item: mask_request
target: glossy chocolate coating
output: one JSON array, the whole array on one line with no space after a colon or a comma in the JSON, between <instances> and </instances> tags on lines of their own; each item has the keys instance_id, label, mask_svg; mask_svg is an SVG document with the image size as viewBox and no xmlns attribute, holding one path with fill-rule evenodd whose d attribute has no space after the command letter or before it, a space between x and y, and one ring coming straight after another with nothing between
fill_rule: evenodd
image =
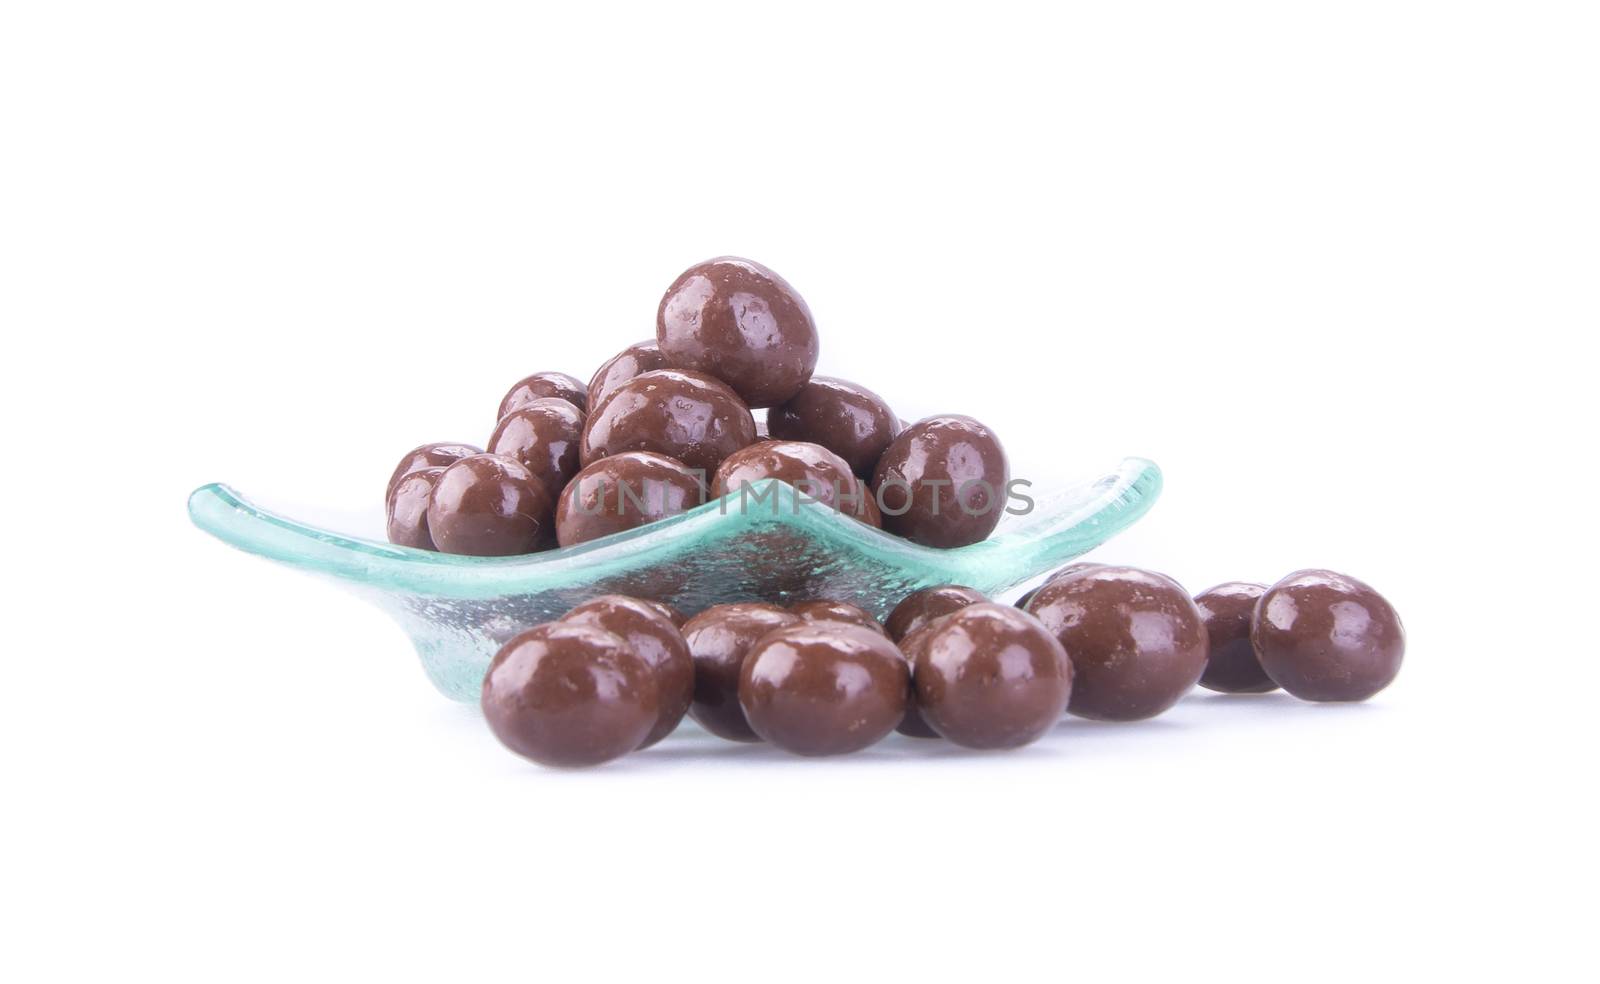
<instances>
[{"instance_id":1,"label":"glossy chocolate coating","mask_svg":"<svg viewBox=\"0 0 1600 984\"><path fill-rule=\"evenodd\" d=\"M1367 699L1388 686L1399 672L1405 649L1404 627L1391 604L1363 581L1330 571L1313 569L1294 572L1267 589L1257 604L1250 637L1261 665L1271 679L1296 698L1313 701L1357 701Z\"/></svg>"},{"instance_id":2,"label":"glossy chocolate coating","mask_svg":"<svg viewBox=\"0 0 1600 984\"><path fill-rule=\"evenodd\" d=\"M554 537L553 505L545 486L521 463L499 455L481 454L455 461L438 477L427 511L428 529L437 549L447 553L480 556L506 556L530 553L549 546Z\"/></svg>"},{"instance_id":3,"label":"glossy chocolate coating","mask_svg":"<svg viewBox=\"0 0 1600 984\"><path fill-rule=\"evenodd\" d=\"M416 470L405 476L390 492L386 505L386 526L388 539L395 544L427 550L436 550L427 525L427 509L437 479L444 471L443 466Z\"/></svg>"},{"instance_id":4,"label":"glossy chocolate coating","mask_svg":"<svg viewBox=\"0 0 1600 984\"><path fill-rule=\"evenodd\" d=\"M596 370L588 385L589 406L598 407L608 395L624 382L648 371L670 368L665 361L654 339L633 344L609 359Z\"/></svg>"},{"instance_id":5,"label":"glossy chocolate coating","mask_svg":"<svg viewBox=\"0 0 1600 984\"><path fill-rule=\"evenodd\" d=\"M705 374L668 370L645 372L617 386L588 418L579 452L583 464L628 451L647 451L674 457L691 469L704 470L708 479L726 457L755 441L755 423L747 407L728 386Z\"/></svg>"},{"instance_id":6,"label":"glossy chocolate coating","mask_svg":"<svg viewBox=\"0 0 1600 984\"><path fill-rule=\"evenodd\" d=\"M643 452L626 452L589 463L566 485L557 504L555 516L556 538L563 548L630 529L678 514L702 504L703 496L699 477L681 463L662 455Z\"/></svg>"},{"instance_id":7,"label":"glossy chocolate coating","mask_svg":"<svg viewBox=\"0 0 1600 984\"><path fill-rule=\"evenodd\" d=\"M624 639L650 667L655 676L658 700L658 716L655 724L637 747L644 748L654 744L672 732L687 712L693 693L693 661L683 637L671 620L649 602L620 595L606 595L589 600L570 610L560 621L594 624Z\"/></svg>"},{"instance_id":8,"label":"glossy chocolate coating","mask_svg":"<svg viewBox=\"0 0 1600 984\"><path fill-rule=\"evenodd\" d=\"M463 458L484 453L482 449L460 443L435 443L422 445L409 452L401 460L392 474L386 490L386 497L393 492L395 487L405 476L421 469L435 467L446 467Z\"/></svg>"},{"instance_id":9,"label":"glossy chocolate coating","mask_svg":"<svg viewBox=\"0 0 1600 984\"><path fill-rule=\"evenodd\" d=\"M728 383L750 407L768 407L790 400L811 377L819 354L818 334L807 305L794 289L773 271L755 262L735 257L720 257L693 266L676 279L659 302L656 339L670 366L707 373Z\"/></svg>"},{"instance_id":10,"label":"glossy chocolate coating","mask_svg":"<svg viewBox=\"0 0 1600 984\"><path fill-rule=\"evenodd\" d=\"M800 755L817 756L850 753L870 746L889 734L905 715L910 677L905 658L885 636L860 627L831 622L805 623L767 633L752 646L742 666L738 693L740 706L752 730L776 746Z\"/></svg>"},{"instance_id":11,"label":"glossy chocolate coating","mask_svg":"<svg viewBox=\"0 0 1600 984\"><path fill-rule=\"evenodd\" d=\"M656 676L644 659L622 638L593 624L557 622L538 625L510 639L493 658L483 683L480 706L492 731L510 750L541 764L566 767L594 765L619 757L640 746L659 718Z\"/></svg>"},{"instance_id":12,"label":"glossy chocolate coating","mask_svg":"<svg viewBox=\"0 0 1600 984\"><path fill-rule=\"evenodd\" d=\"M880 457L872 484L883 512L883 529L921 544L942 548L959 547L984 540L1001 520L1006 506L1009 471L1004 449L992 431L971 417L948 415L924 419L901 432Z\"/></svg>"},{"instance_id":13,"label":"glossy chocolate coating","mask_svg":"<svg viewBox=\"0 0 1600 984\"><path fill-rule=\"evenodd\" d=\"M1102 565L1095 562L1078 562L1066 566L1050 574L1040 586L1026 592L1013 603L1016 608L1026 610L1029 602L1042 586L1063 577L1069 576L1078 572Z\"/></svg>"},{"instance_id":14,"label":"glossy chocolate coating","mask_svg":"<svg viewBox=\"0 0 1600 984\"><path fill-rule=\"evenodd\" d=\"M769 478L782 480L795 487L805 499L814 500L833 509L859 512L857 518L870 519L871 513L866 511L870 495L840 457L820 445L802 442L774 440L754 443L733 453L722 462L713 477L711 494L715 498L731 493L740 493L747 485ZM766 503L776 500L756 500L753 493L746 493L744 507L752 509L773 508Z\"/></svg>"},{"instance_id":15,"label":"glossy chocolate coating","mask_svg":"<svg viewBox=\"0 0 1600 984\"><path fill-rule=\"evenodd\" d=\"M501 418L488 441L488 452L512 458L522 463L541 481L552 495L558 494L579 469L579 446L584 420L582 412L566 399L536 399L508 413Z\"/></svg>"},{"instance_id":16,"label":"glossy chocolate coating","mask_svg":"<svg viewBox=\"0 0 1600 984\"><path fill-rule=\"evenodd\" d=\"M792 605L789 610L804 620L810 622L834 622L855 625L887 636L887 632L882 625L867 612L859 607L846 602L821 599L803 602Z\"/></svg>"},{"instance_id":17,"label":"glossy chocolate coating","mask_svg":"<svg viewBox=\"0 0 1600 984\"><path fill-rule=\"evenodd\" d=\"M898 646L907 662L913 676L911 689L905 714L895 730L902 735L915 738L936 739L943 737L931 727L921 715L917 702L915 680L915 662L922 645L945 616L939 616L923 622L898 642Z\"/></svg>"},{"instance_id":18,"label":"glossy chocolate coating","mask_svg":"<svg viewBox=\"0 0 1600 984\"><path fill-rule=\"evenodd\" d=\"M663 602L643 598L645 602L665 617L677 628L681 630L688 618L676 608Z\"/></svg>"},{"instance_id":19,"label":"glossy chocolate coating","mask_svg":"<svg viewBox=\"0 0 1600 984\"><path fill-rule=\"evenodd\" d=\"M589 405L586 387L582 382L567 374L558 372L539 372L520 380L504 396L499 407L498 416L502 418L507 414L536 400L549 398L565 400L581 412L586 412Z\"/></svg>"},{"instance_id":20,"label":"glossy chocolate coating","mask_svg":"<svg viewBox=\"0 0 1600 984\"><path fill-rule=\"evenodd\" d=\"M972 588L956 585L941 585L922 589L907 596L892 610L885 623L890 638L898 641L903 640L919 627L927 622L975 603L985 602L989 600L986 596Z\"/></svg>"},{"instance_id":21,"label":"glossy chocolate coating","mask_svg":"<svg viewBox=\"0 0 1600 984\"><path fill-rule=\"evenodd\" d=\"M689 712L696 722L713 734L729 740L751 742L762 740L748 723L739 702L739 682L742 665L751 646L768 632L801 623L799 617L776 606L762 603L738 603L711 607L691 618L683 627L682 632L694 661L694 697Z\"/></svg>"},{"instance_id":22,"label":"glossy chocolate coating","mask_svg":"<svg viewBox=\"0 0 1600 984\"><path fill-rule=\"evenodd\" d=\"M819 444L840 456L858 477L870 481L879 458L901 429L898 419L881 397L862 386L838 378L815 376L787 401L770 409L765 418L774 438Z\"/></svg>"},{"instance_id":23,"label":"glossy chocolate coating","mask_svg":"<svg viewBox=\"0 0 1600 984\"><path fill-rule=\"evenodd\" d=\"M979 749L1015 748L1031 743L1049 731L1063 716L1072 690L1073 666L1057 638L1033 617L1010 606L978 602L937 620L917 642L914 672L917 703L921 717L935 731L956 744Z\"/></svg>"},{"instance_id":24,"label":"glossy chocolate coating","mask_svg":"<svg viewBox=\"0 0 1600 984\"><path fill-rule=\"evenodd\" d=\"M1194 601L1201 615L1209 640L1209 655L1206 668L1199 681L1202 687L1224 693L1264 693L1277 689L1277 685L1267 676L1255 654L1249 636L1256 603L1266 589L1264 585L1245 582L1228 582L1209 589L1195 596Z\"/></svg>"},{"instance_id":25,"label":"glossy chocolate coating","mask_svg":"<svg viewBox=\"0 0 1600 984\"><path fill-rule=\"evenodd\" d=\"M1199 612L1183 587L1164 575L1127 567L1101 565L1053 580L1040 588L1027 609L1061 642L1074 665L1075 677L1068 712L1099 720L1126 721L1152 717L1168 709L1195 685L1207 664L1208 638Z\"/></svg>"}]
</instances>

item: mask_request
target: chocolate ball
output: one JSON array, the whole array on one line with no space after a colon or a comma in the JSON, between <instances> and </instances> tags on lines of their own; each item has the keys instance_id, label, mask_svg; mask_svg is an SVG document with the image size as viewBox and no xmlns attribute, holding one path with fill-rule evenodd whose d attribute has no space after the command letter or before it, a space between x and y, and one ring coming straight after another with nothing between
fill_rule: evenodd
<instances>
[{"instance_id":1,"label":"chocolate ball","mask_svg":"<svg viewBox=\"0 0 1600 984\"><path fill-rule=\"evenodd\" d=\"M1294 572L1267 589L1257 603L1251 631L1252 644L1266 674L1291 695L1308 701L1357 701L1367 699L1388 686L1399 672L1405 648L1404 630L1398 615L1389 602L1363 581L1330 571L1313 569Z\"/></svg>"},{"instance_id":2,"label":"chocolate ball","mask_svg":"<svg viewBox=\"0 0 1600 984\"><path fill-rule=\"evenodd\" d=\"M567 374L558 372L539 372L522 379L509 390L501 401L498 414L500 418L536 400L549 398L565 400L581 412L586 412L589 405L586 387L582 382Z\"/></svg>"},{"instance_id":3,"label":"chocolate ball","mask_svg":"<svg viewBox=\"0 0 1600 984\"><path fill-rule=\"evenodd\" d=\"M789 610L804 620L810 622L832 622L855 625L887 636L887 632L879 622L863 609L847 602L821 599L798 603L790 606Z\"/></svg>"},{"instance_id":4,"label":"chocolate ball","mask_svg":"<svg viewBox=\"0 0 1600 984\"><path fill-rule=\"evenodd\" d=\"M533 552L548 547L553 537L552 501L543 484L522 463L499 455L481 454L464 458L447 467L436 481L427 511L429 532L437 549L447 553L480 556L508 556Z\"/></svg>"},{"instance_id":5,"label":"chocolate ball","mask_svg":"<svg viewBox=\"0 0 1600 984\"><path fill-rule=\"evenodd\" d=\"M1084 570L1102 565L1094 562L1078 562L1066 566L1050 574L1040 586L1026 592L1013 603L1014 607L1025 610L1032 598L1042 586L1060 578L1072 575Z\"/></svg>"},{"instance_id":6,"label":"chocolate ball","mask_svg":"<svg viewBox=\"0 0 1600 984\"><path fill-rule=\"evenodd\" d=\"M1278 688L1262 668L1250 640L1250 631L1256 603L1266 589L1264 585L1244 582L1228 582L1209 589L1193 598L1207 631L1209 655L1206 668L1198 682L1201 686L1214 691L1240 694L1269 692Z\"/></svg>"},{"instance_id":7,"label":"chocolate ball","mask_svg":"<svg viewBox=\"0 0 1600 984\"><path fill-rule=\"evenodd\" d=\"M941 623L946 616L942 615L923 622L897 643L912 672L912 686L905 714L895 730L902 735L915 738L936 739L943 737L934 730L921 715L917 702L915 684L915 662L923 644L933 631L934 627Z\"/></svg>"},{"instance_id":8,"label":"chocolate ball","mask_svg":"<svg viewBox=\"0 0 1600 984\"><path fill-rule=\"evenodd\" d=\"M656 723L637 747L644 748L654 744L672 732L687 712L693 693L693 661L683 637L671 620L649 602L620 595L608 595L595 598L576 606L562 618L561 622L594 624L624 639L650 667L655 677L658 699L658 714Z\"/></svg>"},{"instance_id":9,"label":"chocolate ball","mask_svg":"<svg viewBox=\"0 0 1600 984\"><path fill-rule=\"evenodd\" d=\"M443 466L416 470L407 475L391 490L386 505L387 533L389 541L399 545L428 550L436 550L427 525L427 509L437 479L444 471Z\"/></svg>"},{"instance_id":10,"label":"chocolate ball","mask_svg":"<svg viewBox=\"0 0 1600 984\"><path fill-rule=\"evenodd\" d=\"M711 607L689 619L681 629L694 661L694 697L688 714L711 734L734 741L754 742L762 739L748 724L739 701L740 672L749 649L758 639L773 630L799 624L800 618L776 606L762 603L736 603Z\"/></svg>"},{"instance_id":11,"label":"chocolate ball","mask_svg":"<svg viewBox=\"0 0 1600 984\"><path fill-rule=\"evenodd\" d=\"M460 443L434 443L421 445L409 452L399 463L392 474L386 490L386 497L392 493L396 485L406 476L424 468L446 467L463 458L484 453L482 449Z\"/></svg>"},{"instance_id":12,"label":"chocolate ball","mask_svg":"<svg viewBox=\"0 0 1600 984\"><path fill-rule=\"evenodd\" d=\"M917 704L921 717L936 732L958 745L980 749L1019 748L1042 737L1062 718L1072 692L1073 666L1058 639L1032 616L1007 605L978 602L937 620L917 642L914 671Z\"/></svg>"},{"instance_id":13,"label":"chocolate ball","mask_svg":"<svg viewBox=\"0 0 1600 984\"><path fill-rule=\"evenodd\" d=\"M970 417L951 415L924 419L901 432L880 457L872 483L883 515L883 529L929 547L952 548L979 542L991 533L1004 514L1008 493L1009 475L1005 452L992 430Z\"/></svg>"},{"instance_id":14,"label":"chocolate ball","mask_svg":"<svg viewBox=\"0 0 1600 984\"><path fill-rule=\"evenodd\" d=\"M767 411L766 420L772 436L779 439L810 442L820 445L840 456L860 479L870 480L879 459L901 428L897 417L881 397L862 386L837 378L814 376L790 400Z\"/></svg>"},{"instance_id":15,"label":"chocolate ball","mask_svg":"<svg viewBox=\"0 0 1600 984\"><path fill-rule=\"evenodd\" d=\"M584 464L629 451L647 451L674 457L689 468L702 470L709 477L727 456L755 441L755 423L747 407L732 390L716 379L700 373L659 370L641 374L619 385L587 418L579 453Z\"/></svg>"},{"instance_id":16,"label":"chocolate ball","mask_svg":"<svg viewBox=\"0 0 1600 984\"><path fill-rule=\"evenodd\" d=\"M703 503L701 479L681 463L663 455L643 452L627 452L594 461L579 471L563 490L555 511L556 540L563 548L627 530L680 514Z\"/></svg>"},{"instance_id":17,"label":"chocolate ball","mask_svg":"<svg viewBox=\"0 0 1600 984\"><path fill-rule=\"evenodd\" d=\"M711 493L714 499L731 493L742 494L745 508L760 509L763 502L776 503L774 499L756 500L753 493L743 493L745 486L766 479L779 479L795 487L804 499L813 500L833 509L857 514L857 518L869 518L872 514L865 512L870 495L840 457L820 445L791 441L766 441L752 444L735 452L722 461L713 478ZM777 506L768 504L769 511Z\"/></svg>"},{"instance_id":18,"label":"chocolate ball","mask_svg":"<svg viewBox=\"0 0 1600 984\"><path fill-rule=\"evenodd\" d=\"M658 305L657 341L668 363L677 368L705 372L729 384L750 407L769 407L790 400L811 377L820 351L817 331L806 303L779 275L757 263L735 257L721 257L693 266L674 281Z\"/></svg>"},{"instance_id":19,"label":"chocolate ball","mask_svg":"<svg viewBox=\"0 0 1600 984\"><path fill-rule=\"evenodd\" d=\"M645 372L669 368L654 339L633 344L604 363L595 372L588 385L589 406L598 407L615 388L628 380Z\"/></svg>"},{"instance_id":20,"label":"chocolate ball","mask_svg":"<svg viewBox=\"0 0 1600 984\"><path fill-rule=\"evenodd\" d=\"M738 691L739 703L751 729L774 745L799 755L818 756L849 753L866 748L889 734L905 714L910 676L904 656L883 636L865 628L837 623L804 623L767 633L754 643L743 663Z\"/></svg>"},{"instance_id":21,"label":"chocolate ball","mask_svg":"<svg viewBox=\"0 0 1600 984\"><path fill-rule=\"evenodd\" d=\"M893 609L885 623L890 638L898 641L903 640L919 627L927 622L975 603L988 602L988 598L980 592L968 587L956 585L943 585L921 589L907 596Z\"/></svg>"},{"instance_id":22,"label":"chocolate ball","mask_svg":"<svg viewBox=\"0 0 1600 984\"><path fill-rule=\"evenodd\" d=\"M1068 710L1075 715L1101 720L1126 721L1152 717L1168 709L1195 685L1205 668L1209 644L1199 611L1180 584L1163 575L1134 568L1104 565L1058 578L1041 587L1027 609L1059 640L1074 664L1075 676Z\"/></svg>"},{"instance_id":23,"label":"chocolate ball","mask_svg":"<svg viewBox=\"0 0 1600 984\"><path fill-rule=\"evenodd\" d=\"M639 747L659 720L659 700L655 673L624 639L593 624L557 622L537 626L512 638L496 654L483 681L481 705L490 729L510 750L541 764L556 766L587 766L611 760Z\"/></svg>"},{"instance_id":24,"label":"chocolate ball","mask_svg":"<svg viewBox=\"0 0 1600 984\"><path fill-rule=\"evenodd\" d=\"M553 494L564 488L579 468L579 446L584 420L582 412L566 399L537 399L508 413L501 418L488 441L488 452L515 459L527 467Z\"/></svg>"}]
</instances>

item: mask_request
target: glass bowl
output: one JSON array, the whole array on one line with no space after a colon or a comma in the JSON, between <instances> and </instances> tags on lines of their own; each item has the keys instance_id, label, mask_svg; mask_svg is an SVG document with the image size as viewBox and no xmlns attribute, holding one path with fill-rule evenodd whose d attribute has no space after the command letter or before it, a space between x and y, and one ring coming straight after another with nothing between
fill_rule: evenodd
<instances>
[{"instance_id":1,"label":"glass bowl","mask_svg":"<svg viewBox=\"0 0 1600 984\"><path fill-rule=\"evenodd\" d=\"M1129 526L1148 511L1161 490L1161 471L1149 460L1129 458L1104 477L1065 485L1043 496L1027 514L1005 515L990 539L958 549L930 549L881 532L799 494L792 486L773 480L754 484L741 511L737 493L670 519L577 546L517 557L484 558L447 555L337 534L259 508L224 484L209 484L191 494L188 509L193 523L227 544L304 571L333 577L388 612L410 636L432 683L452 700L476 701L487 664L502 643L527 627L556 618L589 597L614 592L661 600L688 614L728 601L767 601L783 605L822 597L854 603L881 619L909 592L936 584L963 584L994 596L1083 554Z\"/></svg>"}]
</instances>

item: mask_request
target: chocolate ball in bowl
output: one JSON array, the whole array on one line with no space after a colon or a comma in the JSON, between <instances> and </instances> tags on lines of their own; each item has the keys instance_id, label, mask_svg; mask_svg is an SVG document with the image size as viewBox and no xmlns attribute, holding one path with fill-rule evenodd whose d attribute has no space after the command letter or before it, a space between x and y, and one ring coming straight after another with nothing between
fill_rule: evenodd
<instances>
[{"instance_id":1,"label":"chocolate ball in bowl","mask_svg":"<svg viewBox=\"0 0 1600 984\"><path fill-rule=\"evenodd\" d=\"M1127 721L1152 717L1170 708L1197 683L1207 663L1208 639L1200 613L1183 587L1164 575L1128 567L1102 565L1060 577L1041 587L1027 608L1057 638L1073 662L1075 677L1068 710L1074 715L1100 720Z\"/></svg>"},{"instance_id":2,"label":"chocolate ball in bowl","mask_svg":"<svg viewBox=\"0 0 1600 984\"><path fill-rule=\"evenodd\" d=\"M447 467L437 479L426 514L429 531L437 550L448 553L481 556L506 556L530 553L548 547L554 539L553 504L543 484L520 462L498 455L482 454L462 459Z\"/></svg>"},{"instance_id":3,"label":"chocolate ball in bowl","mask_svg":"<svg viewBox=\"0 0 1600 984\"><path fill-rule=\"evenodd\" d=\"M665 617L677 628L681 629L687 620L686 616L676 608L663 602L652 600L644 599L645 603L649 605L659 613Z\"/></svg>"},{"instance_id":4,"label":"chocolate ball in bowl","mask_svg":"<svg viewBox=\"0 0 1600 984\"><path fill-rule=\"evenodd\" d=\"M620 756L640 746L660 719L656 675L625 639L594 624L557 622L539 625L511 639L496 654L483 681L481 707L492 732L511 750L540 764L569 767L595 765Z\"/></svg>"},{"instance_id":5,"label":"chocolate ball in bowl","mask_svg":"<svg viewBox=\"0 0 1600 984\"><path fill-rule=\"evenodd\" d=\"M694 696L689 713L694 720L712 734L734 741L754 742L762 739L751 728L739 703L740 672L749 649L760 638L773 630L800 624L799 617L776 606L763 603L736 603L711 607L691 618L681 629L694 661Z\"/></svg>"},{"instance_id":6,"label":"chocolate ball in bowl","mask_svg":"<svg viewBox=\"0 0 1600 984\"><path fill-rule=\"evenodd\" d=\"M885 623L890 638L900 642L925 623L958 610L972 604L986 602L990 599L973 588L957 585L942 585L921 589L907 596L892 610Z\"/></svg>"},{"instance_id":7,"label":"chocolate ball in bowl","mask_svg":"<svg viewBox=\"0 0 1600 984\"><path fill-rule=\"evenodd\" d=\"M815 376L789 400L768 410L765 418L773 438L819 444L841 457L858 477L870 481L881 455L901 429L898 419L881 397L862 386L838 378Z\"/></svg>"},{"instance_id":8,"label":"chocolate ball in bowl","mask_svg":"<svg viewBox=\"0 0 1600 984\"><path fill-rule=\"evenodd\" d=\"M388 539L394 544L427 550L436 550L428 528L427 510L437 478L446 470L442 467L431 467L414 471L405 476L391 489L386 505L386 528Z\"/></svg>"},{"instance_id":9,"label":"chocolate ball in bowl","mask_svg":"<svg viewBox=\"0 0 1600 984\"><path fill-rule=\"evenodd\" d=\"M1266 589L1264 585L1245 582L1228 582L1209 589L1193 597L1208 634L1209 654L1206 668L1199 681L1200 686L1217 692L1243 694L1268 692L1278 688L1262 668L1250 640L1251 624L1257 602Z\"/></svg>"},{"instance_id":10,"label":"chocolate ball in bowl","mask_svg":"<svg viewBox=\"0 0 1600 984\"><path fill-rule=\"evenodd\" d=\"M483 449L469 445L456 443L433 443L421 445L409 452L401 460L391 475L386 491L386 498L405 476L425 468L446 467L464 458L483 453Z\"/></svg>"},{"instance_id":11,"label":"chocolate ball in bowl","mask_svg":"<svg viewBox=\"0 0 1600 984\"><path fill-rule=\"evenodd\" d=\"M1405 646L1404 628L1395 609L1382 595L1360 580L1328 570L1312 569L1292 573L1270 587L1257 602L1250 636L1261 665L1270 678L1293 696L1310 701L1357 701L1369 698L1389 685L1399 673Z\"/></svg>"},{"instance_id":12,"label":"chocolate ball in bowl","mask_svg":"<svg viewBox=\"0 0 1600 984\"><path fill-rule=\"evenodd\" d=\"M986 602L970 605L933 622L917 638L914 674L919 715L933 730L956 744L979 749L1016 748L1038 740L1062 718L1072 690L1073 667L1058 639L1033 617L1010 606Z\"/></svg>"},{"instance_id":13,"label":"chocolate ball in bowl","mask_svg":"<svg viewBox=\"0 0 1600 984\"><path fill-rule=\"evenodd\" d=\"M659 303L656 339L670 366L707 373L728 383L750 407L770 407L790 400L811 377L819 354L818 334L807 305L788 283L771 270L752 261L735 257L721 257L692 266L675 280Z\"/></svg>"},{"instance_id":14,"label":"chocolate ball in bowl","mask_svg":"<svg viewBox=\"0 0 1600 984\"><path fill-rule=\"evenodd\" d=\"M693 695L693 661L683 637L671 620L649 602L620 595L607 595L592 599L577 606L562 617L561 622L594 624L624 639L650 667L655 676L658 698L658 716L655 724L638 746L642 748L655 744L675 729L687 711Z\"/></svg>"},{"instance_id":15,"label":"chocolate ball in bowl","mask_svg":"<svg viewBox=\"0 0 1600 984\"><path fill-rule=\"evenodd\" d=\"M643 373L619 385L588 417L579 448L583 464L628 451L647 451L675 458L690 468L704 471L708 479L726 457L755 441L755 424L748 408L726 384L702 373L658 370Z\"/></svg>"},{"instance_id":16,"label":"chocolate ball in bowl","mask_svg":"<svg viewBox=\"0 0 1600 984\"><path fill-rule=\"evenodd\" d=\"M508 413L499 420L488 442L488 452L515 459L527 467L553 494L564 488L579 468L579 447L584 419L582 412L569 401L562 399L537 399Z\"/></svg>"},{"instance_id":17,"label":"chocolate ball in bowl","mask_svg":"<svg viewBox=\"0 0 1600 984\"><path fill-rule=\"evenodd\" d=\"M810 622L832 622L855 625L887 636L887 632L880 623L867 612L859 607L850 603L834 600L818 599L790 605L789 610L804 620Z\"/></svg>"},{"instance_id":18,"label":"chocolate ball in bowl","mask_svg":"<svg viewBox=\"0 0 1600 984\"><path fill-rule=\"evenodd\" d=\"M524 378L513 385L503 398L499 406L498 417L503 417L507 414L536 400L549 398L565 400L581 412L586 412L589 405L587 389L583 383L570 375L558 372L539 372Z\"/></svg>"},{"instance_id":19,"label":"chocolate ball in bowl","mask_svg":"<svg viewBox=\"0 0 1600 984\"><path fill-rule=\"evenodd\" d=\"M765 479L778 479L796 488L805 500L813 500L829 508L842 510L861 506L867 499L859 482L842 459L819 445L792 441L766 441L752 444L733 453L722 462L713 477L711 495L715 498L731 493L744 495L744 505L749 508L762 508L761 503L777 500L756 500L753 493L742 492L747 486Z\"/></svg>"},{"instance_id":20,"label":"chocolate ball in bowl","mask_svg":"<svg viewBox=\"0 0 1600 984\"><path fill-rule=\"evenodd\" d=\"M1009 473L1005 452L993 431L971 417L949 415L928 418L908 427L893 440L878 462L872 484L883 513L883 529L923 545L941 548L964 546L984 540L1000 521L1007 503Z\"/></svg>"},{"instance_id":21,"label":"chocolate ball in bowl","mask_svg":"<svg viewBox=\"0 0 1600 984\"><path fill-rule=\"evenodd\" d=\"M647 452L626 452L594 461L579 471L562 492L554 514L557 543L565 547L628 530L680 514L703 503L704 497L700 476L672 458Z\"/></svg>"},{"instance_id":22,"label":"chocolate ball in bowl","mask_svg":"<svg viewBox=\"0 0 1600 984\"><path fill-rule=\"evenodd\" d=\"M598 407L613 390L623 383L645 372L670 368L665 361L656 342L652 340L635 343L609 359L596 370L588 385L589 406Z\"/></svg>"},{"instance_id":23,"label":"chocolate ball in bowl","mask_svg":"<svg viewBox=\"0 0 1600 984\"><path fill-rule=\"evenodd\" d=\"M766 633L752 645L742 665L738 700L751 730L775 745L800 755L817 756L849 753L871 746L891 732L904 716L910 677L905 659L887 638L868 629L837 623L804 623Z\"/></svg>"}]
</instances>

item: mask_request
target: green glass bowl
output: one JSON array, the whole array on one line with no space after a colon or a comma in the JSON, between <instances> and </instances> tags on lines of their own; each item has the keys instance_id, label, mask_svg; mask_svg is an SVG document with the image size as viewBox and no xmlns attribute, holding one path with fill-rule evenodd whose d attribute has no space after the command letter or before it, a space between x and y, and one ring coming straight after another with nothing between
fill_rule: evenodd
<instances>
[{"instance_id":1,"label":"green glass bowl","mask_svg":"<svg viewBox=\"0 0 1600 984\"><path fill-rule=\"evenodd\" d=\"M1005 516L992 537L978 544L945 550L923 547L881 532L800 495L793 487L774 480L754 484L741 511L736 494L671 519L573 547L518 557L480 558L441 554L340 535L262 510L223 484L206 485L190 495L189 512L194 524L232 546L305 571L337 578L390 614L409 634L434 685L453 700L476 701L487 664L502 643L525 628L554 618L592 596L614 592L662 600L689 615L719 603L759 600L785 604L822 597L851 602L882 618L907 593L934 584L963 584L995 596L1092 549L1141 518L1159 495L1162 474L1151 461L1129 457L1113 473L1041 494L1030 513Z\"/></svg>"}]
</instances>

